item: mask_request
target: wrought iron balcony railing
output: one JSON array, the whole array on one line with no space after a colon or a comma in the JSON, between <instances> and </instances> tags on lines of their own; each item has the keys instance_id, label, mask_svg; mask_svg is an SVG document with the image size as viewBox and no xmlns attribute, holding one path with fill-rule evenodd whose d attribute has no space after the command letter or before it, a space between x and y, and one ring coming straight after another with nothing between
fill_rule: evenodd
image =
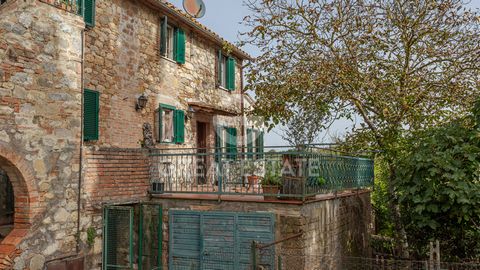
<instances>
[{"instance_id":1,"label":"wrought iron balcony railing","mask_svg":"<svg viewBox=\"0 0 480 270\"><path fill-rule=\"evenodd\" d=\"M374 178L374 164L373 160L361 157L345 155L330 149L324 149L316 147L309 147L301 150L275 147L266 147L264 152L243 152L241 148L235 148L200 149L165 149L152 151L151 183L153 193L186 193L232 195L262 195L267 199L295 198L302 200L316 195L351 189L362 189L372 187Z\"/></svg>"}]
</instances>

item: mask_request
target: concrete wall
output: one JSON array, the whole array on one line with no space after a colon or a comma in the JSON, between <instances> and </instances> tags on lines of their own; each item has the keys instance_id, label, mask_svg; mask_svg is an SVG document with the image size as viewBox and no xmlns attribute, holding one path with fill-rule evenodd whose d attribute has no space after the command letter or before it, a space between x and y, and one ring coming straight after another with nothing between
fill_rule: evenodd
<instances>
[{"instance_id":1,"label":"concrete wall","mask_svg":"<svg viewBox=\"0 0 480 270\"><path fill-rule=\"evenodd\" d=\"M81 113L81 32L85 26L81 18L39 1L27 0L10 0L0 7L0 167L6 171L13 185L15 196L15 227L11 234L0 243L0 268L13 266L17 269L42 269L46 261L75 254L76 239L79 160Z\"/></svg>"},{"instance_id":2,"label":"concrete wall","mask_svg":"<svg viewBox=\"0 0 480 270\"><path fill-rule=\"evenodd\" d=\"M86 30L85 73L85 87L100 92L100 140L90 144L128 148L139 147L139 140L143 140L142 129L143 122L154 125L154 112L161 102L187 111L189 102L200 102L219 109L240 113L241 61L237 61L236 76L236 90L230 92L216 87L216 60L217 51L220 47L196 34L187 26L180 23L172 16L168 17L169 22L183 28L186 33L186 62L182 66L160 55L160 22L165 13L140 1L124 0L114 0L110 1L96 1L96 26ZM195 129L197 117L213 122L212 113L208 119L199 112L186 121L186 145L191 147L196 145ZM149 97L147 108L139 112L135 111L135 101L143 93ZM228 118L220 121L224 123L233 122ZM171 147L175 145L169 144L162 146Z\"/></svg>"}]
</instances>

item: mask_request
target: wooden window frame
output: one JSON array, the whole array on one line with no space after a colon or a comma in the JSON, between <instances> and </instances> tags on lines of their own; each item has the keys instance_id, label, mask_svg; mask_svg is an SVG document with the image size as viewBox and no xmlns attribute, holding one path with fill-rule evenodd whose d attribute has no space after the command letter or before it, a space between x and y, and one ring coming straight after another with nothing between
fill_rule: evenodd
<instances>
[{"instance_id":1,"label":"wooden window frame","mask_svg":"<svg viewBox=\"0 0 480 270\"><path fill-rule=\"evenodd\" d=\"M164 144L184 144L185 123L183 119L178 119L176 115L177 115L179 111L182 111L184 116L184 111L180 110L173 106L165 104L160 104L158 108L155 113L155 122L157 126L155 130L156 132L156 139L157 143ZM164 124L163 113L166 109L172 112L172 137L171 141L167 141L163 140L163 126ZM179 138L177 123L176 121L183 121L182 128L183 126L183 136L181 140Z\"/></svg>"}]
</instances>

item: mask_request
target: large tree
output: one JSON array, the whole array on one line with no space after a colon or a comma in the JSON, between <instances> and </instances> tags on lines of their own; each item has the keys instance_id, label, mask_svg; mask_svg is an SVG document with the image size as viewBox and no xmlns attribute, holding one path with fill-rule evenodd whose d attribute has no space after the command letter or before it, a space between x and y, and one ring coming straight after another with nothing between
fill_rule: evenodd
<instances>
[{"instance_id":1,"label":"large tree","mask_svg":"<svg viewBox=\"0 0 480 270\"><path fill-rule=\"evenodd\" d=\"M261 54L252 65L247 75L247 88L255 91L257 99L257 112L269 119L272 125L288 122L295 110L301 109L320 121L338 117L360 116L364 123L358 128L353 130L351 136L361 136L366 146L381 150L389 169L388 193L396 231L398 247L404 256L408 256L408 245L405 231L402 225L394 181L396 177L396 158L401 150L401 143L407 134L448 121L464 114L478 96L479 92L480 51L479 18L477 13L466 8L463 0L244 0L253 13L244 19L245 24L251 27L251 31L245 34L245 42L260 48Z\"/></svg>"}]
</instances>

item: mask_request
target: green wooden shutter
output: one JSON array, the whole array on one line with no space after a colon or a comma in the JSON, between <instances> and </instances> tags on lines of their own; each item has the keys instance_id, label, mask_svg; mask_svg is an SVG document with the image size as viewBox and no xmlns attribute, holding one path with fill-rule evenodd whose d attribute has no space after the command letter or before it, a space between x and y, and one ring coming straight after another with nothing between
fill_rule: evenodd
<instances>
[{"instance_id":1,"label":"green wooden shutter","mask_svg":"<svg viewBox=\"0 0 480 270\"><path fill-rule=\"evenodd\" d=\"M167 16L164 16L161 22L160 33L160 52L162 56L166 56L167 46L167 32L168 20Z\"/></svg>"},{"instance_id":2,"label":"green wooden shutter","mask_svg":"<svg viewBox=\"0 0 480 270\"><path fill-rule=\"evenodd\" d=\"M185 139L185 115L184 111L180 110L175 110L174 113L174 142L179 144L184 143Z\"/></svg>"},{"instance_id":3,"label":"green wooden shutter","mask_svg":"<svg viewBox=\"0 0 480 270\"><path fill-rule=\"evenodd\" d=\"M184 30L180 28L176 28L175 31L175 61L180 64L184 64L185 62L185 34Z\"/></svg>"},{"instance_id":4,"label":"green wooden shutter","mask_svg":"<svg viewBox=\"0 0 480 270\"><path fill-rule=\"evenodd\" d=\"M249 159L253 158L253 138L252 129L247 129L247 156Z\"/></svg>"},{"instance_id":5,"label":"green wooden shutter","mask_svg":"<svg viewBox=\"0 0 480 270\"><path fill-rule=\"evenodd\" d=\"M236 128L227 128L228 137L227 146L227 152L229 153L228 158L234 160L236 159L237 151L237 132Z\"/></svg>"},{"instance_id":6,"label":"green wooden shutter","mask_svg":"<svg viewBox=\"0 0 480 270\"><path fill-rule=\"evenodd\" d=\"M233 156L236 161L237 157L237 130L236 128L232 128L232 153L235 155Z\"/></svg>"},{"instance_id":7,"label":"green wooden shutter","mask_svg":"<svg viewBox=\"0 0 480 270\"><path fill-rule=\"evenodd\" d=\"M221 66L222 62L222 58L223 58L221 50L218 50L217 54L217 86L221 86L222 76L223 76Z\"/></svg>"},{"instance_id":8,"label":"green wooden shutter","mask_svg":"<svg viewBox=\"0 0 480 270\"><path fill-rule=\"evenodd\" d=\"M235 90L235 59L229 57L227 61L227 89L231 91Z\"/></svg>"},{"instance_id":9,"label":"green wooden shutter","mask_svg":"<svg viewBox=\"0 0 480 270\"><path fill-rule=\"evenodd\" d=\"M84 140L87 141L94 140L98 140L99 134L99 93L91 90L85 89L84 92L84 121L83 126Z\"/></svg>"},{"instance_id":10,"label":"green wooden shutter","mask_svg":"<svg viewBox=\"0 0 480 270\"><path fill-rule=\"evenodd\" d=\"M257 148L258 158L263 158L264 148L264 133L265 132L261 131L258 136L257 141Z\"/></svg>"},{"instance_id":11,"label":"green wooden shutter","mask_svg":"<svg viewBox=\"0 0 480 270\"><path fill-rule=\"evenodd\" d=\"M156 133L156 140L157 142L161 142L162 134L162 109L160 105L159 106L155 113L155 117Z\"/></svg>"},{"instance_id":12,"label":"green wooden shutter","mask_svg":"<svg viewBox=\"0 0 480 270\"><path fill-rule=\"evenodd\" d=\"M77 7L77 14L83 17L84 17L84 9L83 11L84 5L84 0L78 0L76 1Z\"/></svg>"},{"instance_id":13,"label":"green wooden shutter","mask_svg":"<svg viewBox=\"0 0 480 270\"><path fill-rule=\"evenodd\" d=\"M85 23L87 26L94 27L95 25L95 0L84 0L84 4L85 4L84 8L84 12L83 15Z\"/></svg>"},{"instance_id":14,"label":"green wooden shutter","mask_svg":"<svg viewBox=\"0 0 480 270\"><path fill-rule=\"evenodd\" d=\"M215 161L218 162L221 160L222 146L222 133L223 129L221 126L217 126L215 129Z\"/></svg>"}]
</instances>

